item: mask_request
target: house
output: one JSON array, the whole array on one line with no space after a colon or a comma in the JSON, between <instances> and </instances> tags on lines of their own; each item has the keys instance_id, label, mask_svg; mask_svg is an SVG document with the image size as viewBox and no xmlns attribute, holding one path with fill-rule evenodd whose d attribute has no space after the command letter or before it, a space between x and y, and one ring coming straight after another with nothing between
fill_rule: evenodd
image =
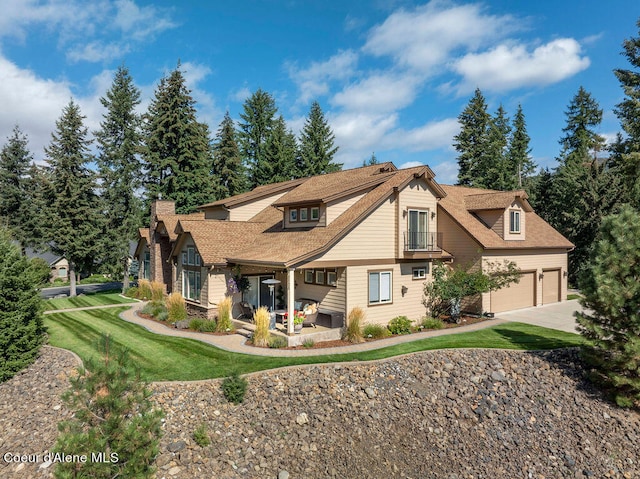
<instances>
[{"instance_id":1,"label":"house","mask_svg":"<svg viewBox=\"0 0 640 479\"><path fill-rule=\"evenodd\" d=\"M26 256L31 259L37 257L42 259L48 263L51 269L50 278L50 282L58 281L67 282L69 279L69 263L65 257L55 254L49 251L37 252L30 248L26 248Z\"/></svg>"},{"instance_id":2,"label":"house","mask_svg":"<svg viewBox=\"0 0 640 479\"><path fill-rule=\"evenodd\" d=\"M544 290L549 290L555 273L558 280L556 301L566 299L567 252L573 246L533 213L524 192L499 192L438 185L429 166L423 166L398 170L391 162L263 186L246 193L201 206L195 215L174 215L172 202L155 202L152 214L151 229L141 231L137 254L150 278L163 279L169 291L178 291L184 296L192 313L210 317L216 314L218 301L232 293L234 302L246 301L254 305L282 306L289 311L296 309L298 298L310 298L317 302L325 326L340 326L350 310L357 306L363 308L368 322L384 323L401 314L416 320L426 314L422 302L424 282L430 280L433 261L483 264L492 259L514 258L528 275L535 268L535 304L542 304L543 282L537 279L542 274L550 280ZM509 305L499 295L491 294L478 299L473 305L479 312ZM241 277L248 288L242 292L229 291L230 279ZM263 282L275 279L277 289Z\"/></svg>"}]
</instances>

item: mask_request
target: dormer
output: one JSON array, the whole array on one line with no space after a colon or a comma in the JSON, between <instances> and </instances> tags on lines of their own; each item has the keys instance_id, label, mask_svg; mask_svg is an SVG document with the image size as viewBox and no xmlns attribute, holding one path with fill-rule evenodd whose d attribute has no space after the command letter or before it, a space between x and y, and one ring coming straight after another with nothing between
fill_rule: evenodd
<instances>
[{"instance_id":1,"label":"dormer","mask_svg":"<svg viewBox=\"0 0 640 479\"><path fill-rule=\"evenodd\" d=\"M485 225L493 231L501 238L507 241L524 241L526 237L526 213L533 211L527 199L527 194L522 190L507 192L492 192L465 196L465 203L467 210Z\"/></svg>"}]
</instances>

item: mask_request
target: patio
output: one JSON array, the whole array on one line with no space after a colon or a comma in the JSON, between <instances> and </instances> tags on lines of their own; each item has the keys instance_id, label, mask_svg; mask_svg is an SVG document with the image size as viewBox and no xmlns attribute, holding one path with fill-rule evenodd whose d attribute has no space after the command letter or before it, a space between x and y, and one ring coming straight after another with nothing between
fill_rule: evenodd
<instances>
[{"instance_id":1,"label":"patio","mask_svg":"<svg viewBox=\"0 0 640 479\"><path fill-rule=\"evenodd\" d=\"M342 335L342 328L331 328L318 325L315 327L303 327L300 332L290 336L287 333L287 328L281 323L276 323L276 328L270 331L273 335L282 337L286 339L288 346L297 346L301 345L306 341L320 342L325 341L329 341L341 339ZM236 333L248 337L252 334L255 329L255 324L243 319L234 319L233 321L236 328Z\"/></svg>"}]
</instances>

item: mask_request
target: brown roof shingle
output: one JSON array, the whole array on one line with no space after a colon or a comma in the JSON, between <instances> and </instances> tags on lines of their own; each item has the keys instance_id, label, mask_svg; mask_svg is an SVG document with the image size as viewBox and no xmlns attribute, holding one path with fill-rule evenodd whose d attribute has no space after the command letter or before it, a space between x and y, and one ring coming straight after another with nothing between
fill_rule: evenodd
<instances>
[{"instance_id":1,"label":"brown roof shingle","mask_svg":"<svg viewBox=\"0 0 640 479\"><path fill-rule=\"evenodd\" d=\"M201 221L205 220L204 212L195 212L197 213L185 214L166 214L156 215L156 219L158 223L162 222L164 225L168 233L170 241L174 241L178 238L175 230L179 220L196 220Z\"/></svg>"},{"instance_id":2,"label":"brown roof shingle","mask_svg":"<svg viewBox=\"0 0 640 479\"><path fill-rule=\"evenodd\" d=\"M457 186L441 185L448 195L439 202L439 206L447 213L465 230L486 249L515 249L552 248L571 249L574 245L550 225L532 211L528 211L525 206L525 240L515 241L504 240L495 232L484 224L470 212L480 209L496 209L486 207L505 204L504 208L510 205L522 190L515 192L487 192L487 190ZM484 208L478 208L474 206L481 196L480 202Z\"/></svg>"}]
</instances>

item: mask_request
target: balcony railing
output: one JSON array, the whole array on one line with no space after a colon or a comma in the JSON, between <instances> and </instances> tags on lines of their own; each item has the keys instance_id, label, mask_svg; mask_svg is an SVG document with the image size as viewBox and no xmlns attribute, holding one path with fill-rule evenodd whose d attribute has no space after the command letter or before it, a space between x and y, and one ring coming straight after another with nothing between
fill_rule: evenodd
<instances>
[{"instance_id":1,"label":"balcony railing","mask_svg":"<svg viewBox=\"0 0 640 479\"><path fill-rule=\"evenodd\" d=\"M417 251L440 252L441 250L442 233L430 232L409 231L404 233L404 251Z\"/></svg>"}]
</instances>

